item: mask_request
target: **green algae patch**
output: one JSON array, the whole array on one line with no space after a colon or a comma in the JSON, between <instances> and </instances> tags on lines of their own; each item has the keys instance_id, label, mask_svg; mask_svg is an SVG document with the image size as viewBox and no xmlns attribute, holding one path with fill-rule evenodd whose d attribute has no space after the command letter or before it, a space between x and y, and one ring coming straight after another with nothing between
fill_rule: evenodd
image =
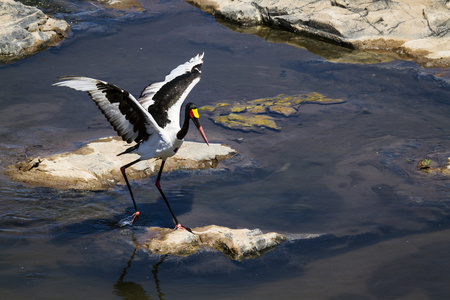
<instances>
[{"instance_id":1,"label":"green algae patch","mask_svg":"<svg viewBox=\"0 0 450 300\"><path fill-rule=\"evenodd\" d=\"M226 127L234 129L244 129L248 128L252 129L256 127L262 128L266 128L276 130L280 130L281 128L277 126L275 122L268 116L262 115L250 116L252 115L244 115L231 113L227 115L220 116L215 119L215 123L219 124Z\"/></svg>"},{"instance_id":2,"label":"green algae patch","mask_svg":"<svg viewBox=\"0 0 450 300\"><path fill-rule=\"evenodd\" d=\"M236 105L231 108L231 112L233 113L237 113L244 112L248 109L248 106L242 105Z\"/></svg>"},{"instance_id":3,"label":"green algae patch","mask_svg":"<svg viewBox=\"0 0 450 300\"><path fill-rule=\"evenodd\" d=\"M203 106L199 108L200 110L205 111L211 112L215 110L216 108L215 106L211 106L207 105L208 106Z\"/></svg>"},{"instance_id":4,"label":"green algae patch","mask_svg":"<svg viewBox=\"0 0 450 300\"><path fill-rule=\"evenodd\" d=\"M328 98L321 94L313 92L308 94L288 95L281 94L271 98L261 98L242 102L228 103L224 102L218 103L214 106L210 105L201 107L198 109L212 114L212 118L215 123L230 129L237 129L247 131L260 131L263 129L280 130L282 128L276 124L282 118L293 117L299 114L300 107L304 104L337 104L345 102L345 100Z\"/></svg>"},{"instance_id":5,"label":"green algae patch","mask_svg":"<svg viewBox=\"0 0 450 300\"><path fill-rule=\"evenodd\" d=\"M345 102L345 100L339 99L335 99L327 98L324 96L318 93L313 92L309 94L308 94L304 101L306 102L304 103L323 104L337 104Z\"/></svg>"},{"instance_id":6,"label":"green algae patch","mask_svg":"<svg viewBox=\"0 0 450 300\"><path fill-rule=\"evenodd\" d=\"M293 108L288 106L278 105L273 105L268 108L269 112L279 114L287 117L295 114L296 112L297 114L297 110Z\"/></svg>"}]
</instances>

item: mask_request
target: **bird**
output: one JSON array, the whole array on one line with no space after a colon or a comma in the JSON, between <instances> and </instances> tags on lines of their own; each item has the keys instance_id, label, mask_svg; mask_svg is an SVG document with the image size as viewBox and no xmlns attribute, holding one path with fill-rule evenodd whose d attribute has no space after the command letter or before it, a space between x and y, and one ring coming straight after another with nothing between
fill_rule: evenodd
<instances>
[{"instance_id":1,"label":"bird","mask_svg":"<svg viewBox=\"0 0 450 300\"><path fill-rule=\"evenodd\" d=\"M192 232L188 227L183 227L176 217L161 187L160 181L165 162L170 157L176 154L183 142L189 128L191 119L207 145L209 144L199 120L198 108L195 103L190 102L185 105L184 120L181 127L179 121L183 102L196 84L200 81L203 62L204 53L201 53L175 68L165 77L164 81L153 83L146 86L137 99L127 91L117 86L101 80L79 76L65 76L59 77L54 81L53 86L67 87L76 90L86 92L95 103L121 138L128 143L137 143L117 156L132 153L138 153L141 157L124 165L120 169L131 197L135 211L132 216L132 225L137 221L140 214L125 170L140 161L152 158L161 158L161 165L155 183L169 210L176 225L174 229L185 229Z\"/></svg>"}]
</instances>

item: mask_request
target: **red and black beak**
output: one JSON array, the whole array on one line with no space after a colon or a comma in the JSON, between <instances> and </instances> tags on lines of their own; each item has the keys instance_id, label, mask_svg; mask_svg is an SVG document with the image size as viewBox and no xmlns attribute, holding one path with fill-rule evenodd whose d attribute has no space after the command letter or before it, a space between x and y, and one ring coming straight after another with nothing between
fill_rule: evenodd
<instances>
[{"instance_id":1,"label":"red and black beak","mask_svg":"<svg viewBox=\"0 0 450 300\"><path fill-rule=\"evenodd\" d=\"M199 119L199 114L197 108L191 108L189 112L190 117L194 124L196 126L205 142L209 147L209 143L206 137L202 127L200 124Z\"/></svg>"}]
</instances>

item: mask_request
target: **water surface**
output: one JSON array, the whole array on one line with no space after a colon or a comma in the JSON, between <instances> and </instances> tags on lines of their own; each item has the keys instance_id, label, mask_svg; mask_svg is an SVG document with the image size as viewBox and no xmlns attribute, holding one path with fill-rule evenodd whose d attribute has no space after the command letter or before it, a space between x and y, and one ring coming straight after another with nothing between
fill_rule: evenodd
<instances>
[{"instance_id":1,"label":"water surface","mask_svg":"<svg viewBox=\"0 0 450 300\"><path fill-rule=\"evenodd\" d=\"M24 185L0 176L1 213L0 238L1 242L0 293L4 299L116 299L125 298L148 299L260 299L287 298L328 299L444 298L448 293L449 210L450 188L448 177L420 172L414 168L420 158L430 157L435 165L442 165L450 153L449 86L444 77L432 76L442 70L426 70L411 62L399 61L368 65L331 63L305 50L232 31L219 24L210 16L181 1L170 1L166 4L143 1L148 11L114 16L97 10L56 11L57 15L74 21L74 34L59 46L12 64L0 67L1 168L30 156L47 155L75 149L94 139L115 134L88 95L67 89L51 87L52 80L61 75L82 75L109 81L137 95L148 83L162 80L169 71L198 53L205 52L203 78L187 98L201 105L312 92L347 101L338 105L304 105L297 116L280 120L281 131L247 132L229 130L216 125L204 111L200 118L210 141L228 144L239 151L239 155L210 170L164 173L162 184L180 221L190 227L214 224L236 228L255 228L287 234L291 240L258 259L235 262L214 251L206 250L189 257L154 256L136 246L143 239L146 226L173 227L169 213L153 184L154 178L132 182L142 215L136 226L120 228L117 222L134 211L125 186L103 191L58 190ZM320 239L298 240L302 233L324 233ZM186 139L201 141L201 137L192 130Z\"/></svg>"}]
</instances>

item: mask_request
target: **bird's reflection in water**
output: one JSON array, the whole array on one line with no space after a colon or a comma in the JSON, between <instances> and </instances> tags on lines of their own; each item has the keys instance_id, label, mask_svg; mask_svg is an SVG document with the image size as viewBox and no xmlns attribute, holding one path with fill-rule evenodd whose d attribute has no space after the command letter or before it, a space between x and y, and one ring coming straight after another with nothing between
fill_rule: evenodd
<instances>
[{"instance_id":1,"label":"bird's reflection in water","mask_svg":"<svg viewBox=\"0 0 450 300\"><path fill-rule=\"evenodd\" d=\"M129 281L124 281L125 277L138 250L140 246L136 246L126 266L123 270L117 282L113 285L114 290L114 294L118 295L124 299L155 299L145 291L141 284L139 284ZM161 256L161 258L159 262L154 265L152 271L153 277L156 287L157 295L157 299L164 299L164 294L161 289L160 284L158 277L158 270L159 266L163 263L167 255Z\"/></svg>"},{"instance_id":2,"label":"bird's reflection in water","mask_svg":"<svg viewBox=\"0 0 450 300\"><path fill-rule=\"evenodd\" d=\"M164 294L163 293L161 289L161 288L158 277L158 269L159 267L164 261L167 256L168 255L163 255L160 260L159 262L154 265L152 270L154 281L155 281L156 289L158 295L158 299L163 299Z\"/></svg>"}]
</instances>

